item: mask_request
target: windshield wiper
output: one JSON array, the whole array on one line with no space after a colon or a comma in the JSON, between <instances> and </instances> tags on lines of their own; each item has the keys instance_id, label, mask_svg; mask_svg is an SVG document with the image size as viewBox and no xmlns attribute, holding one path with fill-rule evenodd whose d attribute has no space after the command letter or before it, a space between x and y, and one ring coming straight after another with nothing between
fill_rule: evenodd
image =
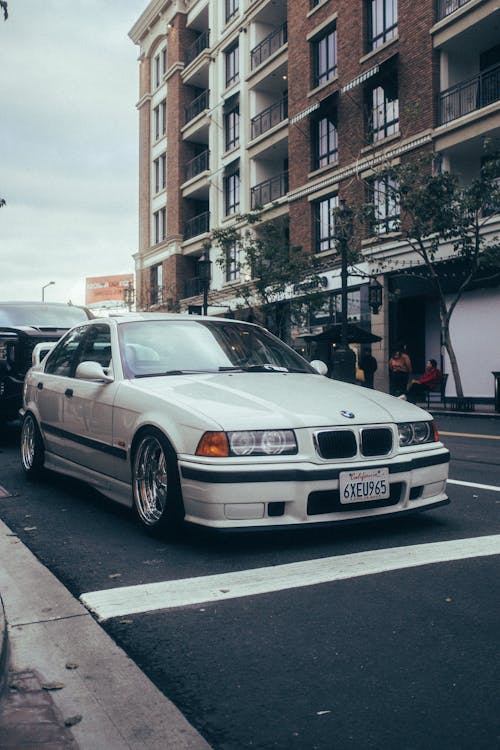
<instances>
[{"instance_id":1,"label":"windshield wiper","mask_svg":"<svg viewBox=\"0 0 500 750\"><path fill-rule=\"evenodd\" d=\"M276 372L280 373L287 372L291 372L288 368L281 366L265 363L267 364L243 365L237 366L219 367L219 372L230 372L234 371L251 372Z\"/></svg>"},{"instance_id":2,"label":"windshield wiper","mask_svg":"<svg viewBox=\"0 0 500 750\"><path fill-rule=\"evenodd\" d=\"M159 377L168 376L184 375L197 374L203 374L217 372L213 370L187 370L173 369L169 370L160 372L148 373L135 374L135 378Z\"/></svg>"}]
</instances>

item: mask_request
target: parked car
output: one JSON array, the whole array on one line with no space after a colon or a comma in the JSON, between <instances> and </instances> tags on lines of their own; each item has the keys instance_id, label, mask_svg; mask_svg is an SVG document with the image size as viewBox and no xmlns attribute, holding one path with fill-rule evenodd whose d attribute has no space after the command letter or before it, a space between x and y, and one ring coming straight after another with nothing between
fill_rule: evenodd
<instances>
[{"instance_id":1,"label":"parked car","mask_svg":"<svg viewBox=\"0 0 500 750\"><path fill-rule=\"evenodd\" d=\"M90 321L70 330L42 363L28 372L25 383L21 451L22 465L27 475L34 476L44 467L85 480L110 498L135 509L145 528L176 528L182 520L209 527L227 529L353 521L408 513L447 504L446 486L449 458L430 415L416 406L382 393L326 378L288 346L259 326L232 320L191 316L148 313Z\"/></svg>"},{"instance_id":2,"label":"parked car","mask_svg":"<svg viewBox=\"0 0 500 750\"><path fill-rule=\"evenodd\" d=\"M32 364L32 352L36 345L42 342L55 342L68 330L78 323L91 318L91 313L85 308L77 306L58 303L32 302L0 302L0 424L17 417L22 403L22 387L25 375Z\"/></svg>"}]
</instances>

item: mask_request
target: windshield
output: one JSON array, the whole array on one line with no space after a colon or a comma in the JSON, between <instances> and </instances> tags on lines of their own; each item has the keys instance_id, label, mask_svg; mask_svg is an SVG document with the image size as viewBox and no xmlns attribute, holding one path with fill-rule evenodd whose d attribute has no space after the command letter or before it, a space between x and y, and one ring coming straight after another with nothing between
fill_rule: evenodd
<instances>
[{"instance_id":1,"label":"windshield","mask_svg":"<svg viewBox=\"0 0 500 750\"><path fill-rule=\"evenodd\" d=\"M0 305L0 325L17 327L26 326L38 328L49 328L68 329L88 319L84 309L73 305L53 305L45 303L35 304L27 304L19 303L19 305Z\"/></svg>"},{"instance_id":2,"label":"windshield","mask_svg":"<svg viewBox=\"0 0 500 750\"><path fill-rule=\"evenodd\" d=\"M121 351L124 370L128 377L140 377L198 372L245 371L279 372L288 371L307 373L315 373L308 363L289 347L263 329L242 323L219 321L184 320L180 321L148 320L130 322L120 326Z\"/></svg>"}]
</instances>

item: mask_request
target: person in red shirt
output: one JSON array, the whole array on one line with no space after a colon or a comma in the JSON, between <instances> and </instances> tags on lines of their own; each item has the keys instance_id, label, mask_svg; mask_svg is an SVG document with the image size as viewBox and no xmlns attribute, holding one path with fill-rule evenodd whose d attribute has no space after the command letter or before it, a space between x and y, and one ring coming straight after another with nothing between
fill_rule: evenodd
<instances>
[{"instance_id":1,"label":"person in red shirt","mask_svg":"<svg viewBox=\"0 0 500 750\"><path fill-rule=\"evenodd\" d=\"M423 400L428 392L438 386L442 378L442 374L438 367L435 359L428 359L425 372L420 379L411 381L405 394L401 397L413 403Z\"/></svg>"}]
</instances>

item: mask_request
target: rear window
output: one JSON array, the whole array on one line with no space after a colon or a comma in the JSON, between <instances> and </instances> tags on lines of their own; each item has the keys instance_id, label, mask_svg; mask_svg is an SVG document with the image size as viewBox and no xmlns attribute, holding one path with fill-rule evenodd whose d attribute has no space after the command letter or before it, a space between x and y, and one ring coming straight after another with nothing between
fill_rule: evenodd
<instances>
[{"instance_id":1,"label":"rear window","mask_svg":"<svg viewBox=\"0 0 500 750\"><path fill-rule=\"evenodd\" d=\"M47 328L70 328L88 319L86 312L83 308L70 305L53 305L46 303L21 305L0 305L0 326L5 326L18 327L25 326Z\"/></svg>"}]
</instances>

